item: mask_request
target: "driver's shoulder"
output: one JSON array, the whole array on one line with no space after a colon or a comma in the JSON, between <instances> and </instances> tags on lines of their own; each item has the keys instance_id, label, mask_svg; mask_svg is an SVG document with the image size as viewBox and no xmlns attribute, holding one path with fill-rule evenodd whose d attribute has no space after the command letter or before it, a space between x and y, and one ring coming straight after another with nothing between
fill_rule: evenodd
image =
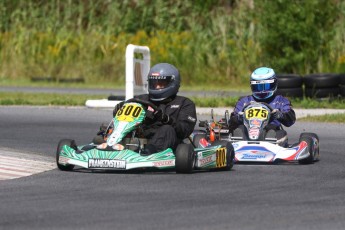
<instances>
[{"instance_id":1,"label":"driver's shoulder","mask_svg":"<svg viewBox=\"0 0 345 230\"><path fill-rule=\"evenodd\" d=\"M181 104L187 103L190 104L196 104L189 98L184 96L176 95L173 101L175 103L177 102Z\"/></svg>"},{"instance_id":2,"label":"driver's shoulder","mask_svg":"<svg viewBox=\"0 0 345 230\"><path fill-rule=\"evenodd\" d=\"M243 96L238 99L237 104L243 104L241 105L247 104L253 101L255 101L255 98L250 95L246 95L248 96Z\"/></svg>"},{"instance_id":3,"label":"driver's shoulder","mask_svg":"<svg viewBox=\"0 0 345 230\"><path fill-rule=\"evenodd\" d=\"M282 95L275 95L274 101L280 101L289 102L290 100L286 97L285 97Z\"/></svg>"}]
</instances>

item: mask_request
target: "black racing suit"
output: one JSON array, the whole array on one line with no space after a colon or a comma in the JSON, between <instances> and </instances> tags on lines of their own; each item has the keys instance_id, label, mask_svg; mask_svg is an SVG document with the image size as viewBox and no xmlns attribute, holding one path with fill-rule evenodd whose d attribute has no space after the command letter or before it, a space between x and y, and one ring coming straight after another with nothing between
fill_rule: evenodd
<instances>
[{"instance_id":1,"label":"black racing suit","mask_svg":"<svg viewBox=\"0 0 345 230\"><path fill-rule=\"evenodd\" d=\"M159 109L162 109L165 114L169 115L170 119L169 124L164 124L160 121L157 121L153 115L148 114L142 126L143 128L145 138L148 138L148 143L155 146L157 151L162 151L168 148L175 150L178 144L182 142L182 140L188 137L193 131L197 120L196 113L196 108L194 102L187 98L182 96L175 96L158 102L150 100L148 94L139 95L134 97L154 103Z\"/></svg>"}]
</instances>

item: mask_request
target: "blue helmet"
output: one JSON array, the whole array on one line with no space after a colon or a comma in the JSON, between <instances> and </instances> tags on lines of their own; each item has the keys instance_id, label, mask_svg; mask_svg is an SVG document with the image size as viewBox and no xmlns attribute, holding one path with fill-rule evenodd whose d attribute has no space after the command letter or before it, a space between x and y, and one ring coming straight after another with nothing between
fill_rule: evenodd
<instances>
[{"instance_id":1,"label":"blue helmet","mask_svg":"<svg viewBox=\"0 0 345 230\"><path fill-rule=\"evenodd\" d=\"M150 100L157 101L161 101L172 96L176 95L179 89L180 85L180 74L177 68L171 64L165 63L160 63L153 66L150 70L148 76L148 89Z\"/></svg>"},{"instance_id":2,"label":"blue helmet","mask_svg":"<svg viewBox=\"0 0 345 230\"><path fill-rule=\"evenodd\" d=\"M268 99L268 98L272 97L277 89L277 85L278 85L276 76L274 70L270 68L265 67L261 67L254 70L254 71L251 75L250 80L251 88L253 97L260 100Z\"/></svg>"}]
</instances>

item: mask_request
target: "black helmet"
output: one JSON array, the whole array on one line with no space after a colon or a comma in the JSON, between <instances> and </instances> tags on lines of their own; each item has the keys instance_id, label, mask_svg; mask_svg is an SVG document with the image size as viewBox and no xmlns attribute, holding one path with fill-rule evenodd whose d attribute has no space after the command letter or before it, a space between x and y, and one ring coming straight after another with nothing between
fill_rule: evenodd
<instances>
[{"instance_id":1,"label":"black helmet","mask_svg":"<svg viewBox=\"0 0 345 230\"><path fill-rule=\"evenodd\" d=\"M174 66L170 64L166 63L160 63L153 66L150 70L148 76L148 90L150 99L154 101L161 101L172 96L176 95L179 89L180 85L180 75L178 69Z\"/></svg>"}]
</instances>

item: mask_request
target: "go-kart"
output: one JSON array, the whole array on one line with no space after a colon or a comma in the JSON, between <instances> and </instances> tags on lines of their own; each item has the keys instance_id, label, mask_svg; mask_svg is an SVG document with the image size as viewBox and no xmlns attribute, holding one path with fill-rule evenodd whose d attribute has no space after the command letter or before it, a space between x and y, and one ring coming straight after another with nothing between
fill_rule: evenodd
<instances>
[{"instance_id":1,"label":"go-kart","mask_svg":"<svg viewBox=\"0 0 345 230\"><path fill-rule=\"evenodd\" d=\"M224 141L220 141L213 144L206 148L195 149L192 143L180 143L174 152L171 148L146 156L141 154L148 140L142 136L143 131L142 126L147 114L151 112L157 111L158 108L150 102L135 98L133 98L126 101L121 108L116 114L106 129L103 142L96 144L96 140L90 144L77 146L74 140L68 139L61 140L58 145L56 155L56 160L57 166L60 170L67 171L73 170L75 166L92 170L120 170L143 169L155 168L156 169L174 169L178 173L190 173L197 169L209 169L230 170L233 166L234 150L230 142Z\"/></svg>"},{"instance_id":2,"label":"go-kart","mask_svg":"<svg viewBox=\"0 0 345 230\"><path fill-rule=\"evenodd\" d=\"M306 132L300 134L299 142L291 145L280 142L283 138L278 140L275 131L268 131L264 128L269 124L272 114L276 112L267 103L252 102L245 106L243 110L239 115L242 116L243 125L231 132L228 125L229 117L229 112L225 110L225 116L219 122L215 122L213 116L213 111L211 114L211 120L200 121L199 126L205 128L205 130L199 130L194 134L193 141L195 145L206 147L216 140L225 140L231 142L235 151L235 163L247 162L270 163L293 162L297 162L301 164L310 164L319 160L319 139L318 134Z\"/></svg>"}]
</instances>

